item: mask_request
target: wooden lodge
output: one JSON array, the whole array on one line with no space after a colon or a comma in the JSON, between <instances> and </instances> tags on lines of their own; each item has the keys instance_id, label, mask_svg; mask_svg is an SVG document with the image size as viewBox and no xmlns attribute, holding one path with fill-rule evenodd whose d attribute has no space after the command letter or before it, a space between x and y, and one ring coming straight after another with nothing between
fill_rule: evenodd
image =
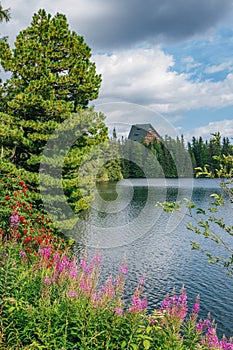
<instances>
[{"instance_id":1,"label":"wooden lodge","mask_svg":"<svg viewBox=\"0 0 233 350\"><path fill-rule=\"evenodd\" d=\"M160 142L161 138L160 136L151 124L136 124L132 126L127 139L141 143L149 144L150 143L155 139Z\"/></svg>"}]
</instances>

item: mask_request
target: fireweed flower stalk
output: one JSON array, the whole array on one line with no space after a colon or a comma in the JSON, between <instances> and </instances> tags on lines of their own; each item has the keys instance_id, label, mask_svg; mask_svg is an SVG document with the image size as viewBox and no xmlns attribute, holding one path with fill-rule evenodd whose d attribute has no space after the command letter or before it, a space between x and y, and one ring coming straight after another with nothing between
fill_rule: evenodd
<instances>
[{"instance_id":1,"label":"fireweed flower stalk","mask_svg":"<svg viewBox=\"0 0 233 350\"><path fill-rule=\"evenodd\" d=\"M219 340L217 335L216 332L216 327L215 322L210 320L210 314L208 314L208 317L204 320L200 319L198 323L196 324L196 328L200 334L201 343L209 349L218 349L229 350L233 350L233 346L232 339L228 341L224 335L222 339L223 340Z\"/></svg>"},{"instance_id":2,"label":"fireweed flower stalk","mask_svg":"<svg viewBox=\"0 0 233 350\"><path fill-rule=\"evenodd\" d=\"M71 256L67 256L65 253L61 254L57 252L53 254L50 247L43 247L38 250L38 256L37 269L41 271L42 279L44 282L44 276L50 278L52 284L62 287L66 286L64 293L68 296L78 296L81 298L89 299L89 302L98 300L96 289L97 289L99 273L101 258L96 255L89 263L85 257L78 263L75 255Z\"/></svg>"},{"instance_id":3,"label":"fireweed flower stalk","mask_svg":"<svg viewBox=\"0 0 233 350\"><path fill-rule=\"evenodd\" d=\"M123 300L122 300L124 289L125 280L128 269L126 262L120 267L119 273L114 280L111 274L101 288L98 286L101 258L97 255L88 262L85 255L78 264L75 256L70 257L57 253L53 254L50 247L44 247L38 249L38 259L37 268L41 273L41 280L42 286L47 287L47 285L55 285L58 287L65 287L64 293L68 298L72 298L76 297L88 300L89 305L91 305L95 308L104 308L108 307L114 310L119 315L123 314L124 304ZM141 299L145 278L142 277L134 294L132 300L132 305L129 307L128 312L140 312L146 309L147 305L145 298Z\"/></svg>"},{"instance_id":4,"label":"fireweed flower stalk","mask_svg":"<svg viewBox=\"0 0 233 350\"><path fill-rule=\"evenodd\" d=\"M191 321L196 322L196 320L197 320L200 309L200 295L198 294L192 308L191 316L190 317Z\"/></svg>"},{"instance_id":5,"label":"fireweed flower stalk","mask_svg":"<svg viewBox=\"0 0 233 350\"><path fill-rule=\"evenodd\" d=\"M132 298L131 306L129 307L127 311L130 313L135 313L145 311L148 305L145 296L142 300L141 296L144 288L145 278L145 276L142 276L140 280Z\"/></svg>"},{"instance_id":6,"label":"fireweed flower stalk","mask_svg":"<svg viewBox=\"0 0 233 350\"><path fill-rule=\"evenodd\" d=\"M114 304L115 294L115 288L113 282L113 278L111 274L107 279L103 286L101 287L97 293L92 295L92 298L94 302L94 307L97 308L105 308L110 306L110 304Z\"/></svg>"},{"instance_id":7,"label":"fireweed flower stalk","mask_svg":"<svg viewBox=\"0 0 233 350\"><path fill-rule=\"evenodd\" d=\"M220 349L227 350L233 350L233 343L231 338L230 341L227 341L226 337L224 335L221 341L219 341L219 345Z\"/></svg>"},{"instance_id":8,"label":"fireweed flower stalk","mask_svg":"<svg viewBox=\"0 0 233 350\"><path fill-rule=\"evenodd\" d=\"M96 290L98 283L100 272L100 265L102 261L102 259L98 256L97 252L96 255L92 258L90 262L88 262L86 254L85 253L84 257L80 260L78 268L79 272L78 277L77 287L79 291L80 295L82 295L90 300L90 302L96 299Z\"/></svg>"},{"instance_id":9,"label":"fireweed flower stalk","mask_svg":"<svg viewBox=\"0 0 233 350\"><path fill-rule=\"evenodd\" d=\"M119 272L115 280L115 295L116 305L115 310L117 314L123 314L123 310L124 306L123 300L122 300L124 292L126 277L128 272L128 268L126 260L126 258L124 258L122 266L120 266Z\"/></svg>"},{"instance_id":10,"label":"fireweed flower stalk","mask_svg":"<svg viewBox=\"0 0 233 350\"><path fill-rule=\"evenodd\" d=\"M178 322L178 324L181 324L186 316L188 311L187 301L187 297L184 286L182 286L181 292L179 296L176 295L175 291L173 291L173 295L171 297L168 293L161 305L161 310L166 312L169 316L169 319Z\"/></svg>"}]
</instances>

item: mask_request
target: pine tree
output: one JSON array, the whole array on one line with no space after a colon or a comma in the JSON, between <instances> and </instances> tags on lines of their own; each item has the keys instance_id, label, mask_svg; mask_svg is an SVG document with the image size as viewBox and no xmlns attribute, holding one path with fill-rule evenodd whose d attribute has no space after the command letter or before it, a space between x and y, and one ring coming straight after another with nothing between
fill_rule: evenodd
<instances>
[{"instance_id":1,"label":"pine tree","mask_svg":"<svg viewBox=\"0 0 233 350\"><path fill-rule=\"evenodd\" d=\"M148 150L147 155L145 159L144 169L146 177L147 178L156 178L163 177L163 171L158 161L157 157L157 153L153 147L152 148L151 150Z\"/></svg>"},{"instance_id":2,"label":"pine tree","mask_svg":"<svg viewBox=\"0 0 233 350\"><path fill-rule=\"evenodd\" d=\"M17 36L14 49L11 51L8 43L2 42L0 46L1 54L1 64L6 72L11 72L11 77L2 86L3 93L0 107L1 111L15 117L13 124L24 130L24 137L29 141L17 145L12 161L27 168L27 161L31 154L40 153L46 139L46 135L51 134L58 124L67 118L81 107L86 107L89 101L97 98L102 77L96 74L95 64L90 61L91 54L90 49L85 43L82 37L69 30L66 18L63 14L58 14L52 18L45 10L40 10L33 18L31 25Z\"/></svg>"},{"instance_id":3,"label":"pine tree","mask_svg":"<svg viewBox=\"0 0 233 350\"><path fill-rule=\"evenodd\" d=\"M98 144L107 139L107 129L103 121L104 117L101 113L95 113L93 109L88 109L88 102L97 98L101 80L100 75L96 74L95 64L91 60L91 51L82 37L69 30L66 18L63 14L58 14L53 17L44 10L40 10L33 17L31 25L17 36L13 51L6 42L0 42L0 62L5 71L11 73L11 77L1 84L1 97L0 102L1 124L0 138L1 148L1 172L20 173L29 184L31 189L38 193L38 174L43 150L47 142L62 123L71 118L72 122L67 127L72 131L74 122L77 129L77 137L70 150L66 149L67 155L64 162L63 177L63 186L73 208L79 211L85 208L90 198L94 180L91 174L82 180L82 186L78 177L79 167L85 159L85 155ZM56 161L62 158L62 145L58 145L57 160L53 158L47 161L51 169L56 169ZM51 184L55 184L56 177L50 179ZM59 196L53 200L59 201ZM65 138L62 142L66 143Z\"/></svg>"},{"instance_id":4,"label":"pine tree","mask_svg":"<svg viewBox=\"0 0 233 350\"><path fill-rule=\"evenodd\" d=\"M222 149L221 142L221 137L219 132L215 134L211 134L213 137L210 139L208 149L208 158L209 156L208 162L210 171L216 172L214 171L219 168L219 160L214 157L216 156L220 156L221 152L221 147Z\"/></svg>"},{"instance_id":5,"label":"pine tree","mask_svg":"<svg viewBox=\"0 0 233 350\"><path fill-rule=\"evenodd\" d=\"M121 156L122 148L121 144L117 141L117 134L115 126L113 129L113 137L108 144L108 149L107 151L109 160L104 166L105 169L108 175L108 180L111 181L117 181L123 179L123 178L121 170Z\"/></svg>"},{"instance_id":6,"label":"pine tree","mask_svg":"<svg viewBox=\"0 0 233 350\"><path fill-rule=\"evenodd\" d=\"M4 19L7 23L10 19L10 9L3 9L1 2L0 5L0 22L4 21Z\"/></svg>"},{"instance_id":7,"label":"pine tree","mask_svg":"<svg viewBox=\"0 0 233 350\"><path fill-rule=\"evenodd\" d=\"M9 7L8 9L3 9L2 5L1 4L0 2L0 22L6 21L7 23L10 19L10 11ZM0 41L6 41L7 39L7 37L0 37Z\"/></svg>"},{"instance_id":8,"label":"pine tree","mask_svg":"<svg viewBox=\"0 0 233 350\"><path fill-rule=\"evenodd\" d=\"M222 149L221 153L225 155L233 154L232 153L232 147L230 143L230 141L228 137L223 137L222 145Z\"/></svg>"}]
</instances>

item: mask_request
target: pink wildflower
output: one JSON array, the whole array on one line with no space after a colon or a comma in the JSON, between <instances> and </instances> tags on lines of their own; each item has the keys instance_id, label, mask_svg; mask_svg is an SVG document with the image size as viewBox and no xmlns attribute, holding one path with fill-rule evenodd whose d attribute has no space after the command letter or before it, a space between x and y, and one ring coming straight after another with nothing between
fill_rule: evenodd
<instances>
[{"instance_id":1,"label":"pink wildflower","mask_svg":"<svg viewBox=\"0 0 233 350\"><path fill-rule=\"evenodd\" d=\"M44 282L44 284L51 284L51 279L47 277L45 277Z\"/></svg>"},{"instance_id":2,"label":"pink wildflower","mask_svg":"<svg viewBox=\"0 0 233 350\"><path fill-rule=\"evenodd\" d=\"M192 312L193 316L196 318L200 310L200 296L198 295L196 299L194 305L193 303Z\"/></svg>"},{"instance_id":3,"label":"pink wildflower","mask_svg":"<svg viewBox=\"0 0 233 350\"><path fill-rule=\"evenodd\" d=\"M61 264L65 267L69 267L69 258L67 257L63 257L61 261Z\"/></svg>"},{"instance_id":4,"label":"pink wildflower","mask_svg":"<svg viewBox=\"0 0 233 350\"><path fill-rule=\"evenodd\" d=\"M220 348L224 350L233 350L233 345L232 341L230 341L228 342L225 336L223 338L219 343Z\"/></svg>"},{"instance_id":5,"label":"pink wildflower","mask_svg":"<svg viewBox=\"0 0 233 350\"><path fill-rule=\"evenodd\" d=\"M200 320L198 324L196 324L196 329L200 332L202 332L210 328L211 326L210 316L208 314L208 318L203 321L204 320Z\"/></svg>"},{"instance_id":6,"label":"pink wildflower","mask_svg":"<svg viewBox=\"0 0 233 350\"><path fill-rule=\"evenodd\" d=\"M97 255L92 258L92 262L102 263L100 262L102 262L102 258Z\"/></svg>"},{"instance_id":7,"label":"pink wildflower","mask_svg":"<svg viewBox=\"0 0 233 350\"><path fill-rule=\"evenodd\" d=\"M126 275L128 271L128 267L126 266L121 266L120 268L120 272L125 275Z\"/></svg>"},{"instance_id":8,"label":"pink wildflower","mask_svg":"<svg viewBox=\"0 0 233 350\"><path fill-rule=\"evenodd\" d=\"M80 285L80 289L85 292L89 292L91 287L90 282L88 281L84 281L86 280L82 279L79 284Z\"/></svg>"},{"instance_id":9,"label":"pink wildflower","mask_svg":"<svg viewBox=\"0 0 233 350\"><path fill-rule=\"evenodd\" d=\"M188 311L187 302L187 296L184 287L182 287L180 296L178 298L173 291L174 294L171 296L168 294L161 304L161 310L165 310L171 316L175 318L179 318L182 323L183 320L186 316Z\"/></svg>"},{"instance_id":10,"label":"pink wildflower","mask_svg":"<svg viewBox=\"0 0 233 350\"><path fill-rule=\"evenodd\" d=\"M123 310L122 309L118 307L119 308L115 308L116 315L117 314L122 315L123 314Z\"/></svg>"},{"instance_id":11,"label":"pink wildflower","mask_svg":"<svg viewBox=\"0 0 233 350\"><path fill-rule=\"evenodd\" d=\"M69 291L68 294L68 296L72 298L73 297L77 297L78 295L78 293L74 291Z\"/></svg>"},{"instance_id":12,"label":"pink wildflower","mask_svg":"<svg viewBox=\"0 0 233 350\"><path fill-rule=\"evenodd\" d=\"M39 248L38 253L44 258L49 259L49 258L51 254L51 250L52 249L48 248L44 247L46 248Z\"/></svg>"},{"instance_id":13,"label":"pink wildflower","mask_svg":"<svg viewBox=\"0 0 233 350\"><path fill-rule=\"evenodd\" d=\"M76 265L76 261L74 257L69 266L70 270L69 273L70 277L74 277L73 278L77 277L78 273L77 267Z\"/></svg>"},{"instance_id":14,"label":"pink wildflower","mask_svg":"<svg viewBox=\"0 0 233 350\"><path fill-rule=\"evenodd\" d=\"M79 264L81 264L79 265L83 268L85 268L87 264L86 260L81 259Z\"/></svg>"},{"instance_id":15,"label":"pink wildflower","mask_svg":"<svg viewBox=\"0 0 233 350\"><path fill-rule=\"evenodd\" d=\"M19 216L15 213L16 214L12 214L10 218L10 226L14 228L17 228L19 225L20 221Z\"/></svg>"},{"instance_id":16,"label":"pink wildflower","mask_svg":"<svg viewBox=\"0 0 233 350\"><path fill-rule=\"evenodd\" d=\"M143 310L147 308L147 304L148 305L146 300L141 300L140 296L134 295L132 299L132 305L129 310L130 313L143 311Z\"/></svg>"},{"instance_id":17,"label":"pink wildflower","mask_svg":"<svg viewBox=\"0 0 233 350\"><path fill-rule=\"evenodd\" d=\"M196 303L195 302L192 308L192 313L198 314L200 309L200 304Z\"/></svg>"},{"instance_id":18,"label":"pink wildflower","mask_svg":"<svg viewBox=\"0 0 233 350\"><path fill-rule=\"evenodd\" d=\"M87 274L91 273L93 270L93 266L88 265L84 268L84 272Z\"/></svg>"},{"instance_id":19,"label":"pink wildflower","mask_svg":"<svg viewBox=\"0 0 233 350\"><path fill-rule=\"evenodd\" d=\"M77 277L78 273L76 269L71 269L69 273L70 277L74 277L73 278Z\"/></svg>"},{"instance_id":20,"label":"pink wildflower","mask_svg":"<svg viewBox=\"0 0 233 350\"><path fill-rule=\"evenodd\" d=\"M55 253L53 256L53 260L56 261L60 261L60 257L59 253Z\"/></svg>"},{"instance_id":21,"label":"pink wildflower","mask_svg":"<svg viewBox=\"0 0 233 350\"><path fill-rule=\"evenodd\" d=\"M19 255L21 258L25 258L26 256L26 252L25 251L21 251L20 250Z\"/></svg>"},{"instance_id":22,"label":"pink wildflower","mask_svg":"<svg viewBox=\"0 0 233 350\"><path fill-rule=\"evenodd\" d=\"M211 348L215 348L219 346L219 342L218 338L216 334L216 330L213 326L209 328L206 334L206 338L208 346Z\"/></svg>"},{"instance_id":23,"label":"pink wildflower","mask_svg":"<svg viewBox=\"0 0 233 350\"><path fill-rule=\"evenodd\" d=\"M139 281L139 285L144 285L145 283L145 275L141 276L141 277Z\"/></svg>"},{"instance_id":24,"label":"pink wildflower","mask_svg":"<svg viewBox=\"0 0 233 350\"><path fill-rule=\"evenodd\" d=\"M110 275L104 286L102 287L102 291L103 290L105 295L108 299L112 299L113 298L115 293L113 283L112 276Z\"/></svg>"}]
</instances>

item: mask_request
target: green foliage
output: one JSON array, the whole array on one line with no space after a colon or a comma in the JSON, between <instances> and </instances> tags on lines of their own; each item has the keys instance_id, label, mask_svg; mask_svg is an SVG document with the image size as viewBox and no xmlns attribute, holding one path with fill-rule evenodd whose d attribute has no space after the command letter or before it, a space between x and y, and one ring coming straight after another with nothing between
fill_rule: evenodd
<instances>
[{"instance_id":1,"label":"green foliage","mask_svg":"<svg viewBox=\"0 0 233 350\"><path fill-rule=\"evenodd\" d=\"M195 175L200 177L209 177L210 173L212 177L218 177L217 170L221 169L222 163L222 158L227 155L231 154L231 147L230 143L229 138L224 137L222 141L219 133L215 133L217 134L212 134L212 138L208 141L204 142L202 138L196 139L194 136L192 139L192 143L188 142L188 149L190 156L192 160L193 166L195 169Z\"/></svg>"},{"instance_id":2,"label":"green foliage","mask_svg":"<svg viewBox=\"0 0 233 350\"><path fill-rule=\"evenodd\" d=\"M151 178L165 177L168 178L192 176L192 172L190 158L188 151L185 149L183 137L175 139L167 136L159 141L155 139L150 144L142 144L125 139L121 144L122 153L121 170L124 178L140 178L144 177Z\"/></svg>"},{"instance_id":3,"label":"green foliage","mask_svg":"<svg viewBox=\"0 0 233 350\"><path fill-rule=\"evenodd\" d=\"M104 164L101 166L98 172L96 180L98 182L112 181L113 182L123 179L123 176L121 170L121 144L117 141L116 137L113 137L113 139L111 139L102 144L101 150L102 156L100 159L102 158ZM112 135L116 136L116 130L114 134Z\"/></svg>"},{"instance_id":4,"label":"green foliage","mask_svg":"<svg viewBox=\"0 0 233 350\"><path fill-rule=\"evenodd\" d=\"M88 203L93 199L93 189L96 181L95 177L98 165L98 160L101 156L102 151L101 144L104 144L107 138L107 129L104 123L104 115L101 113L96 113L92 107L75 114L59 127L51 138L43 159L41 161L41 170L42 186L41 193L48 199L51 208L55 208L59 209L62 205L63 198L59 193L63 189L70 205L76 213L88 207ZM44 184L47 189L45 194L43 188ZM60 181L60 175L62 175L62 184Z\"/></svg>"},{"instance_id":5,"label":"green foliage","mask_svg":"<svg viewBox=\"0 0 233 350\"><path fill-rule=\"evenodd\" d=\"M231 146L228 138L223 138L222 142L219 134L216 140L214 136L208 141L204 142L202 138L197 139L193 136L191 144L189 141L186 150L183 137L174 139L167 135L159 141L155 139L152 143L143 145L145 148L150 150L150 153L144 153L140 144L132 146L128 140L123 140L122 145L127 159L122 159L121 167L124 178L135 177L145 177L145 173L151 174L151 177L164 177L168 178L179 177L189 177L194 175L208 178L210 171L215 178L227 169L232 173L232 169L229 162L223 169L223 159L228 156L231 151ZM128 160L129 157L135 159L133 163ZM217 168L220 173L215 172ZM141 170L144 168L145 172Z\"/></svg>"}]
</instances>

